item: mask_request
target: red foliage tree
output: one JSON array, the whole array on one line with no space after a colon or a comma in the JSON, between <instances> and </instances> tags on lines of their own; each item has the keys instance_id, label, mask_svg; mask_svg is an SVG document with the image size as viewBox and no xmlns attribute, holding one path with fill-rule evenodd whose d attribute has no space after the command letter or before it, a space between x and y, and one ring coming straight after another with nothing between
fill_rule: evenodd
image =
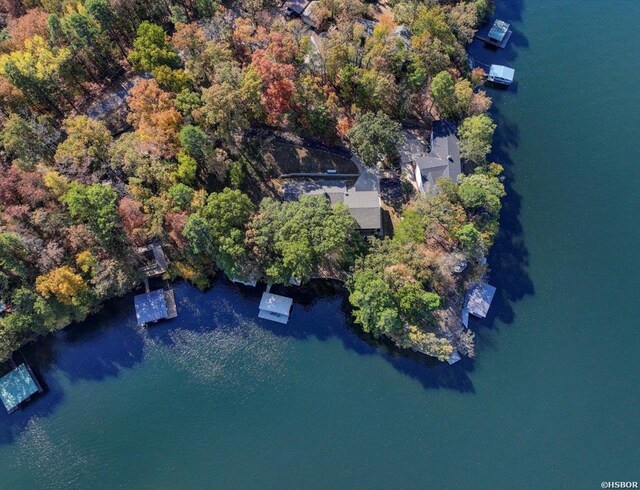
<instances>
[{"instance_id":1,"label":"red foliage tree","mask_svg":"<svg viewBox=\"0 0 640 490\"><path fill-rule=\"evenodd\" d=\"M296 87L294 81L296 74L296 70L294 66L289 64L277 62L264 50L258 50L253 54L251 63L263 82L262 97L262 104L267 115L267 121L269 124L282 126L286 124L286 114L291 108L291 100L296 92Z\"/></svg>"},{"instance_id":2,"label":"red foliage tree","mask_svg":"<svg viewBox=\"0 0 640 490\"><path fill-rule=\"evenodd\" d=\"M131 241L137 245L142 245L146 239L145 226L147 222L147 216L143 213L141 203L125 196L120 201L118 205L118 209L126 235Z\"/></svg>"}]
</instances>

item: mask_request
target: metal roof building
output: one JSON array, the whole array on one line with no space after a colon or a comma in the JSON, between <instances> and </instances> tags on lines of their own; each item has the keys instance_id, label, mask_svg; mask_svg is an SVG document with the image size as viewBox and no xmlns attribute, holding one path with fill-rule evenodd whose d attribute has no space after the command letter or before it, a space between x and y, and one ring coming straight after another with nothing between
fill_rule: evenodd
<instances>
[{"instance_id":1,"label":"metal roof building","mask_svg":"<svg viewBox=\"0 0 640 490\"><path fill-rule=\"evenodd\" d=\"M468 325L468 318L470 314L480 318L485 318L491 305L494 296L496 291L495 287L485 283L475 285L468 290L465 302L465 305L462 311L462 321L466 328Z\"/></svg>"},{"instance_id":2,"label":"metal roof building","mask_svg":"<svg viewBox=\"0 0 640 490\"><path fill-rule=\"evenodd\" d=\"M489 39L498 43L502 42L509 31L510 24L504 21L498 19L494 23L488 34Z\"/></svg>"},{"instance_id":3,"label":"metal roof building","mask_svg":"<svg viewBox=\"0 0 640 490\"><path fill-rule=\"evenodd\" d=\"M264 292L260 301L258 317L284 324L288 323L291 308L293 303L293 299L268 292Z\"/></svg>"},{"instance_id":4,"label":"metal roof building","mask_svg":"<svg viewBox=\"0 0 640 490\"><path fill-rule=\"evenodd\" d=\"M21 364L0 379L0 398L6 409L10 413L16 410L20 404L26 401L34 394L41 391L41 389L32 375L26 364Z\"/></svg>"},{"instance_id":5,"label":"metal roof building","mask_svg":"<svg viewBox=\"0 0 640 490\"><path fill-rule=\"evenodd\" d=\"M168 318L169 316L164 290L161 289L138 295L134 297L137 321L138 326L142 326L148 323Z\"/></svg>"},{"instance_id":6,"label":"metal roof building","mask_svg":"<svg viewBox=\"0 0 640 490\"><path fill-rule=\"evenodd\" d=\"M447 360L448 364L451 365L461 360L461 357L458 351L456 350L455 349Z\"/></svg>"},{"instance_id":7,"label":"metal roof building","mask_svg":"<svg viewBox=\"0 0 640 490\"><path fill-rule=\"evenodd\" d=\"M505 85L509 85L513 82L515 71L513 68L507 67L502 65L498 65L492 64L490 67L489 73L487 76L488 81Z\"/></svg>"}]
</instances>

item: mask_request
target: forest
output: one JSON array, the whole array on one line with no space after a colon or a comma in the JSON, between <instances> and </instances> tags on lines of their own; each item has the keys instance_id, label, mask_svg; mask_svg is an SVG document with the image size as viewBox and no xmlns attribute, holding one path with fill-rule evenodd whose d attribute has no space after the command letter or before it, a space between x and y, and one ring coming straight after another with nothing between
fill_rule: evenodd
<instances>
[{"instance_id":1,"label":"forest","mask_svg":"<svg viewBox=\"0 0 640 490\"><path fill-rule=\"evenodd\" d=\"M141 284L139 246L160 242L171 260L166 280L186 279L204 290L218 271L232 278L252 278L272 284L304 283L315 277L345 277L356 322L367 331L446 360L456 344L461 353L473 356L472 333L451 340L443 336L467 286L487 272L484 259L496 235L504 188L500 180L501 166L487 161L495 125L487 114L491 101L482 88L484 72L470 69L465 52L479 23L492 12L491 0L393 0L383 3L354 0L316 0L313 29L296 15L285 15L283 3L272 0L0 0L0 305L0 362L25 342L86 318L108 299L128 293ZM458 120L462 158L472 169L456 182L441 180L436 196L413 195L396 217L393 237L363 239L346 207L315 195L283 203L273 185L275 176L261 152L261 132L272 131L300 136L327 145L348 147L368 165L397 170L403 140L401 124L412 120L427 127L435 119ZM125 90L121 121L114 117L104 100L119 90ZM465 275L451 274L452 262L469 262Z\"/></svg>"}]
</instances>

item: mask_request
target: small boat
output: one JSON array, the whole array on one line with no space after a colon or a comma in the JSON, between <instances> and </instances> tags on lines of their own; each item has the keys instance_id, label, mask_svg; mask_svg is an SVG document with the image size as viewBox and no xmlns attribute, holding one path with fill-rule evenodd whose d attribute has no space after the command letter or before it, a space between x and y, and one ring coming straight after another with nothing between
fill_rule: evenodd
<instances>
[{"instance_id":1,"label":"small boat","mask_svg":"<svg viewBox=\"0 0 640 490\"><path fill-rule=\"evenodd\" d=\"M488 75L487 80L491 82L507 86L513 82L515 71L514 69L505 66L492 64L490 67Z\"/></svg>"}]
</instances>

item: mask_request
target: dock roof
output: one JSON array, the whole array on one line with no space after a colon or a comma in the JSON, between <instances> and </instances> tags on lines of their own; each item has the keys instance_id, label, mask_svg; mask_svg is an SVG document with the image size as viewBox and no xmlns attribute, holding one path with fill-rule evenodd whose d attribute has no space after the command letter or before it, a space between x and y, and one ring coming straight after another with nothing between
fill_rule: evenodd
<instances>
[{"instance_id":1,"label":"dock roof","mask_svg":"<svg viewBox=\"0 0 640 490\"><path fill-rule=\"evenodd\" d=\"M25 364L20 364L19 366L1 378L0 379L0 397L7 411L11 412L16 409L18 405L39 391L37 384L31 375Z\"/></svg>"},{"instance_id":2,"label":"dock roof","mask_svg":"<svg viewBox=\"0 0 640 490\"><path fill-rule=\"evenodd\" d=\"M489 72L488 77L491 81L491 79L498 79L506 81L512 82L514 78L515 70L512 68L501 65L491 64Z\"/></svg>"},{"instance_id":3,"label":"dock roof","mask_svg":"<svg viewBox=\"0 0 640 490\"><path fill-rule=\"evenodd\" d=\"M466 307L468 313L480 318L485 318L491 305L491 303L495 294L496 288L486 283L480 283L482 284L477 284L470 288L467 294L466 303Z\"/></svg>"},{"instance_id":4,"label":"dock roof","mask_svg":"<svg viewBox=\"0 0 640 490\"><path fill-rule=\"evenodd\" d=\"M260 310L264 310L269 312L288 316L294 299L267 292L264 292L262 296L259 307Z\"/></svg>"},{"instance_id":5,"label":"dock roof","mask_svg":"<svg viewBox=\"0 0 640 490\"><path fill-rule=\"evenodd\" d=\"M498 42L502 41L509 30L510 24L504 21L498 19L494 23L491 29L488 34L489 38Z\"/></svg>"},{"instance_id":6,"label":"dock roof","mask_svg":"<svg viewBox=\"0 0 640 490\"><path fill-rule=\"evenodd\" d=\"M144 324L166 318L168 317L168 313L164 290L160 289L148 293L135 296L134 300L136 312L137 322L139 326L143 326Z\"/></svg>"}]
</instances>

